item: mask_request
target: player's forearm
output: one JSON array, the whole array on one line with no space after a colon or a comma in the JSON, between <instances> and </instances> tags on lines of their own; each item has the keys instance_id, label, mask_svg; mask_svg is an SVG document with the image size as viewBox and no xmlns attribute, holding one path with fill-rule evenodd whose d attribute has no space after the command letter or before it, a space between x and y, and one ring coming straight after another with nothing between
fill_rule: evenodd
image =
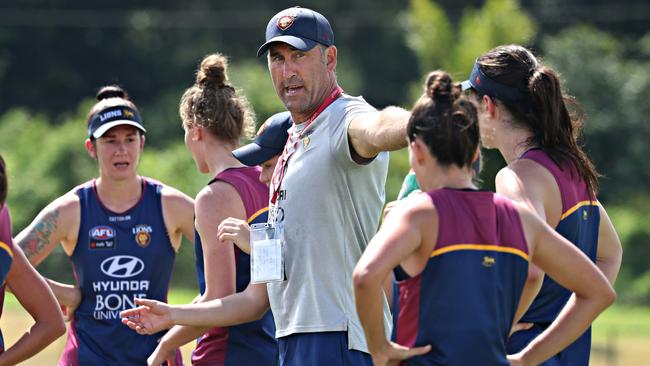
<instances>
[{"instance_id":1,"label":"player's forearm","mask_svg":"<svg viewBox=\"0 0 650 366\"><path fill-rule=\"evenodd\" d=\"M59 337L65 333L65 326L56 319L51 321L43 320L38 321L26 332L22 336L15 344L8 348L5 352L0 354L0 365L13 365L23 361L31 357L42 350Z\"/></svg>"},{"instance_id":2,"label":"player's forearm","mask_svg":"<svg viewBox=\"0 0 650 366\"><path fill-rule=\"evenodd\" d=\"M79 289L75 285L71 285L62 283L52 280L48 278L45 278L46 282L52 290L57 300L61 304L67 305L74 304L78 304L81 299L81 294Z\"/></svg>"},{"instance_id":3,"label":"player's forearm","mask_svg":"<svg viewBox=\"0 0 650 366\"><path fill-rule=\"evenodd\" d=\"M371 355L385 348L388 342L385 335L383 320L382 282L360 276L355 271L355 275L353 275L356 307L357 311L364 330L369 350Z\"/></svg>"},{"instance_id":4,"label":"player's forearm","mask_svg":"<svg viewBox=\"0 0 650 366\"><path fill-rule=\"evenodd\" d=\"M174 327L170 329L160 341L160 345L166 350L170 350L178 348L194 340L198 337L206 333L211 327L202 327L180 326L174 326Z\"/></svg>"},{"instance_id":5,"label":"player's forearm","mask_svg":"<svg viewBox=\"0 0 650 366\"><path fill-rule=\"evenodd\" d=\"M226 297L222 299L211 300L207 302L184 305L178 305L171 307L170 316L173 325L183 325L197 327L224 327L236 325L249 322L260 319L268 309L268 299L257 297L247 291L243 291Z\"/></svg>"},{"instance_id":6,"label":"player's forearm","mask_svg":"<svg viewBox=\"0 0 650 366\"><path fill-rule=\"evenodd\" d=\"M569 345L582 334L583 334L595 318L608 306L613 302L615 296L598 296L591 298L579 298L574 294L560 314L547 330L546 330L536 338L521 352L526 364L536 365L548 359Z\"/></svg>"}]
</instances>

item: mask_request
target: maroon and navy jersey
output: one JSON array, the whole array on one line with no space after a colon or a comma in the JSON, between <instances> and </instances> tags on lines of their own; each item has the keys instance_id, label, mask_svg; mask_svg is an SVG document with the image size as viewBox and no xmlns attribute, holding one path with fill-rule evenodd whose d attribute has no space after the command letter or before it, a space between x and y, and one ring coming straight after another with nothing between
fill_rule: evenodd
<instances>
[{"instance_id":1,"label":"maroon and navy jersey","mask_svg":"<svg viewBox=\"0 0 650 366\"><path fill-rule=\"evenodd\" d=\"M260 320L229 327L217 327L212 329L198 339L197 346L192 355L192 364L196 366L201 365L211 366L226 365L253 365L257 366L276 365L278 357L278 347L274 336L275 326L271 311L267 312ZM216 181L223 181L233 186L237 191L244 204L248 223L267 223L269 190L267 186L259 181L260 168L255 167L228 169L218 174L208 185ZM234 246L236 273L236 292L244 292L250 281L250 256ZM195 250L197 275L201 294L205 293L205 275L203 253L201 240L199 235L195 232ZM219 223L214 223L215 230Z\"/></svg>"},{"instance_id":2,"label":"maroon and navy jersey","mask_svg":"<svg viewBox=\"0 0 650 366\"><path fill-rule=\"evenodd\" d=\"M508 365L506 358L506 342L528 273L528 248L518 211L511 201L501 195L486 191L441 189L428 193L438 213L438 239L424 270L414 277L410 277L402 270L397 271L393 297L394 315L393 341L409 347L431 344L432 352L406 361L402 365Z\"/></svg>"},{"instance_id":3,"label":"maroon and navy jersey","mask_svg":"<svg viewBox=\"0 0 650 366\"><path fill-rule=\"evenodd\" d=\"M6 205L2 205L0 208L0 315L1 317L3 308L5 289L5 280L13 261L13 251L12 234L11 227L12 229L11 219ZM0 353L4 351L4 342L1 331L0 334Z\"/></svg>"},{"instance_id":4,"label":"maroon and navy jersey","mask_svg":"<svg viewBox=\"0 0 650 366\"><path fill-rule=\"evenodd\" d=\"M170 241L163 217L161 198L162 185L142 177L142 195L140 201L133 207L121 213L115 213L106 208L99 199L94 181L81 185L76 191L80 204L80 224L77 243L71 258L74 270L82 295L82 300L72 319L67 344L58 365L143 365L156 347L158 340L164 333L149 335L140 335L123 325L119 316L120 311L136 307L134 298L145 298L166 301L167 294L176 253ZM181 363L179 351L176 360Z\"/></svg>"},{"instance_id":5,"label":"maroon and navy jersey","mask_svg":"<svg viewBox=\"0 0 650 366\"><path fill-rule=\"evenodd\" d=\"M585 183L573 165L567 161L557 164L542 149L533 149L526 152L521 158L532 160L543 166L553 175L560 191L562 202L562 214L559 222L555 229L558 233L571 242L590 258L595 263L598 247L598 236L600 221L600 212L596 198L588 193ZM569 299L572 293L547 276L545 276L541 289L521 321L536 324L533 328L513 334L508 345L508 350L513 353L522 349L538 334L552 323ZM590 328L576 341L555 358L563 365L588 365L591 342Z\"/></svg>"}]
</instances>

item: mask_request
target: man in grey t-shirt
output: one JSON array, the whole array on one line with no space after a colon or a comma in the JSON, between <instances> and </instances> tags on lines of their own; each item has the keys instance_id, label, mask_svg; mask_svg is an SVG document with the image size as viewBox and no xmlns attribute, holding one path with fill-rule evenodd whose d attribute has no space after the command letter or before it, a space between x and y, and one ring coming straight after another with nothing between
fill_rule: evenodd
<instances>
[{"instance_id":1,"label":"man in grey t-shirt","mask_svg":"<svg viewBox=\"0 0 650 366\"><path fill-rule=\"evenodd\" d=\"M262 315L270 305L276 324L281 365L373 365L355 309L351 275L355 265L377 228L383 202L388 163L387 151L406 147L406 126L410 113L396 106L377 111L362 99L344 94L336 81L337 52L330 24L320 13L304 8L297 7L284 10L275 15L267 25L265 42L258 51L258 56L268 53L268 66L275 89L294 121L287 144L275 170L271 183L271 222L284 224L285 242L285 281L265 285L251 284L245 291L207 304L172 307L158 303L137 301L153 307L146 311L160 315L163 325L173 322L190 325L227 326L250 321ZM151 315L142 311L125 313L145 321L124 320L132 327L143 333L157 330L158 323L150 319ZM409 358L415 351L404 349L398 357ZM385 303L385 320L389 321L388 307Z\"/></svg>"},{"instance_id":2,"label":"man in grey t-shirt","mask_svg":"<svg viewBox=\"0 0 650 366\"><path fill-rule=\"evenodd\" d=\"M285 281L268 284L269 301L275 319L280 352L280 365L372 364L363 333L355 309L351 277L353 268L377 228L384 200L384 189L388 166L388 154L382 151L400 148L405 145L405 126L409 113L394 106L379 113L362 99L343 94L336 80L337 51L330 23L320 14L306 8L289 8L275 15L267 26L266 41L259 49L258 56L268 52L268 65L276 91L290 113L294 122L285 150L277 165L271 184L271 200L270 217L273 223L284 225L285 242ZM390 321L388 307L385 303L385 320Z\"/></svg>"}]
</instances>

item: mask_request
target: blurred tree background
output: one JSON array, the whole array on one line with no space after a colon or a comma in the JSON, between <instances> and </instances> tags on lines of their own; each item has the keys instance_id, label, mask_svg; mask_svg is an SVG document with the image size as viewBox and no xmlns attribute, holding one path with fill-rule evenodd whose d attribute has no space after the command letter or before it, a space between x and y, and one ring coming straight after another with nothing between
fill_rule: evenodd
<instances>
[{"instance_id":1,"label":"blurred tree background","mask_svg":"<svg viewBox=\"0 0 650 366\"><path fill-rule=\"evenodd\" d=\"M181 93L193 83L196 66L204 55L217 51L230 56L232 82L246 94L255 108L258 122L283 109L270 83L265 58L255 58L255 51L263 41L266 22L279 10L296 4L283 1L246 0L235 2L159 0L111 1L89 0L72 5L67 1L4 0L0 6L0 151L8 162L11 186L9 200L14 218L14 232L22 230L48 202L79 184L98 175L96 165L84 151L85 119L99 86L116 83L126 88L141 111L149 132L139 171L178 188L193 196L210 178L199 174L182 141L182 131L177 109ZM624 263L617 286L621 302L650 304L650 225L650 164L646 163L650 152L650 28L650 4L643 0L622 0L615 3L603 0L465 0L414 0L399 2L386 0L306 1L300 4L322 12L332 23L339 54L338 80L348 94L362 95L378 108L393 104L409 108L419 95L424 75L433 69L446 68L459 82L468 75L475 57L499 44L520 43L528 46L560 72L567 90L578 98L587 114L583 143L602 174L600 198L607 207L624 243ZM405 150L392 154L386 199L394 199L408 166ZM174 276L174 284L185 287L195 284L192 247L182 247ZM71 281L70 263L59 249L38 269L54 278ZM497 153L487 151L481 180L486 188L493 188L494 174L504 165Z\"/></svg>"}]
</instances>

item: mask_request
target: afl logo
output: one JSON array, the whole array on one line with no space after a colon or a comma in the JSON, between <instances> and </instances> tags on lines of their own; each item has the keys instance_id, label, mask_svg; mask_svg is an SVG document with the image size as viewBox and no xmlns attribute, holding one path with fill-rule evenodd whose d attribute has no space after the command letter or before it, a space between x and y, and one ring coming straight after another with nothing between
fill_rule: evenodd
<instances>
[{"instance_id":1,"label":"afl logo","mask_svg":"<svg viewBox=\"0 0 650 366\"><path fill-rule=\"evenodd\" d=\"M138 225L131 230L135 236L135 240L138 245L144 248L150 244L151 240L151 236L152 230L151 226L147 225Z\"/></svg>"},{"instance_id":2,"label":"afl logo","mask_svg":"<svg viewBox=\"0 0 650 366\"><path fill-rule=\"evenodd\" d=\"M100 268L103 273L111 277L118 278L128 278L133 277L141 273L145 267L144 262L137 257L125 255L119 255L117 256L113 256L106 259L101 263Z\"/></svg>"},{"instance_id":3,"label":"afl logo","mask_svg":"<svg viewBox=\"0 0 650 366\"><path fill-rule=\"evenodd\" d=\"M115 231L110 227L106 226L97 226L90 229L89 236L93 239L100 241L113 239L115 235Z\"/></svg>"},{"instance_id":4,"label":"afl logo","mask_svg":"<svg viewBox=\"0 0 650 366\"><path fill-rule=\"evenodd\" d=\"M284 31L290 27L294 22L295 18L295 16L291 14L287 14L282 16L278 19L277 25L280 30Z\"/></svg>"}]
</instances>

